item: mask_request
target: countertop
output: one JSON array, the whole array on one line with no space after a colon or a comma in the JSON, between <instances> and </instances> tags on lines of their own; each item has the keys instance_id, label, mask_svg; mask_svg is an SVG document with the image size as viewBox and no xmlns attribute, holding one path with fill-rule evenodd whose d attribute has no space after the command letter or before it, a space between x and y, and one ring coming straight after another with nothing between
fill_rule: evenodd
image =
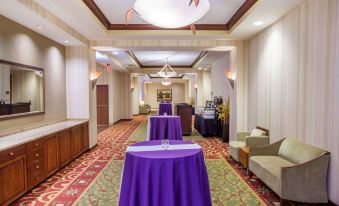
<instances>
[{"instance_id":1,"label":"countertop","mask_svg":"<svg viewBox=\"0 0 339 206\"><path fill-rule=\"evenodd\" d=\"M6 150L6 149L14 147L18 145L23 144L42 137L58 132L71 127L79 125L88 121L89 120L83 119L85 120L67 120L51 124L33 129L20 132L1 137L0 140L0 151Z\"/></svg>"}]
</instances>

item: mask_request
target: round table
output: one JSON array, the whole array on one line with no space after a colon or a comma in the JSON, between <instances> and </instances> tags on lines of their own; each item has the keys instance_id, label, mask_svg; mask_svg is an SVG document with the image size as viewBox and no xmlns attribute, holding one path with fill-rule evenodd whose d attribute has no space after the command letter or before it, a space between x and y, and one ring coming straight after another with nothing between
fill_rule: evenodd
<instances>
[{"instance_id":1,"label":"round table","mask_svg":"<svg viewBox=\"0 0 339 206\"><path fill-rule=\"evenodd\" d=\"M166 113L168 115L172 115L172 104L170 103L163 102L165 103L160 103L159 106L159 115L164 115Z\"/></svg>"},{"instance_id":2,"label":"round table","mask_svg":"<svg viewBox=\"0 0 339 206\"><path fill-rule=\"evenodd\" d=\"M147 132L147 136L148 140L160 140L164 139L177 140L181 140L183 139L182 135L181 120L179 116L176 116L172 115L170 116L150 116L149 118Z\"/></svg>"},{"instance_id":3,"label":"round table","mask_svg":"<svg viewBox=\"0 0 339 206\"><path fill-rule=\"evenodd\" d=\"M127 152L126 155L122 177L119 206L208 206L212 206L207 172L202 149L199 149L187 149L171 150L149 151ZM160 141L149 141L136 144L132 146L145 146L160 145ZM171 145L192 144L192 142L186 141L169 140Z\"/></svg>"}]
</instances>

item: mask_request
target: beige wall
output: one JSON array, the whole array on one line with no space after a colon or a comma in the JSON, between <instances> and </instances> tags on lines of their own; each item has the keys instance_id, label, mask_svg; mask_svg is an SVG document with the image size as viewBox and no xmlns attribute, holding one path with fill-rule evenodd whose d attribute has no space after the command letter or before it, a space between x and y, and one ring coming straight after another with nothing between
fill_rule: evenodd
<instances>
[{"instance_id":1,"label":"beige wall","mask_svg":"<svg viewBox=\"0 0 339 206\"><path fill-rule=\"evenodd\" d=\"M113 73L113 123L114 123L122 119L131 119L132 117L132 99L131 86L131 82L130 73L124 72L120 72L113 70L112 75Z\"/></svg>"},{"instance_id":2,"label":"beige wall","mask_svg":"<svg viewBox=\"0 0 339 206\"><path fill-rule=\"evenodd\" d=\"M208 100L212 100L212 98L211 91L212 93L211 86L211 72L209 71L199 71L197 74L197 106L199 107L203 107L206 105L206 101Z\"/></svg>"},{"instance_id":3,"label":"beige wall","mask_svg":"<svg viewBox=\"0 0 339 206\"><path fill-rule=\"evenodd\" d=\"M157 102L157 90L160 89L172 89L172 102L175 103L180 103L185 102L185 84L183 83L173 83L169 86L165 86L163 85L159 82L155 82L151 83L147 83L145 87L146 88L145 93L145 104L149 104L152 108L158 108L159 106L159 102Z\"/></svg>"},{"instance_id":4,"label":"beige wall","mask_svg":"<svg viewBox=\"0 0 339 206\"><path fill-rule=\"evenodd\" d=\"M45 114L36 116L26 117L10 120L0 121L0 134L3 133L45 124L66 119L66 106L65 59L65 47L24 27L0 15L0 59L16 62L33 66L41 67L45 69Z\"/></svg>"},{"instance_id":5,"label":"beige wall","mask_svg":"<svg viewBox=\"0 0 339 206\"><path fill-rule=\"evenodd\" d=\"M330 198L334 203L339 204L339 126L339 54L339 0L307 0L300 6L277 22L250 40L248 53L249 57L248 76L248 125L249 129L259 125L270 129L270 142L275 142L283 137L295 137L303 141L326 149L331 152L331 159L328 185Z\"/></svg>"},{"instance_id":6,"label":"beige wall","mask_svg":"<svg viewBox=\"0 0 339 206\"><path fill-rule=\"evenodd\" d=\"M108 85L109 89L109 123L112 124L122 119L132 119L132 101L131 84L131 80L130 73L117 71L114 69L108 73L104 66L100 65L101 64L96 64L97 71L103 72L97 82L97 85Z\"/></svg>"}]
</instances>

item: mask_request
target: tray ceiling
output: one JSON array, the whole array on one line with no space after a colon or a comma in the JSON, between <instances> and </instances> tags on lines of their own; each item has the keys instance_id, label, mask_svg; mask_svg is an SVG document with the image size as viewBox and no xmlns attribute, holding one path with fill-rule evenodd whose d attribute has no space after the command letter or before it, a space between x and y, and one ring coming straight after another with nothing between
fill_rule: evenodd
<instances>
[{"instance_id":1,"label":"tray ceiling","mask_svg":"<svg viewBox=\"0 0 339 206\"><path fill-rule=\"evenodd\" d=\"M153 68L162 67L165 65L166 61L167 60L169 64L173 67L191 68L202 58L207 54L207 52L191 51L137 51L131 52L132 51L128 52L133 60L137 63L140 68Z\"/></svg>"},{"instance_id":2,"label":"tray ceiling","mask_svg":"<svg viewBox=\"0 0 339 206\"><path fill-rule=\"evenodd\" d=\"M128 8L137 0L82 0L87 6L100 21L108 30L154 30L165 29L158 27L145 23L142 19L137 16L134 16L126 27L125 22L125 15ZM203 18L198 21L195 25L198 30L230 30L246 13L258 0L210 0L211 6L210 10ZM186 27L180 29L187 29Z\"/></svg>"}]
</instances>

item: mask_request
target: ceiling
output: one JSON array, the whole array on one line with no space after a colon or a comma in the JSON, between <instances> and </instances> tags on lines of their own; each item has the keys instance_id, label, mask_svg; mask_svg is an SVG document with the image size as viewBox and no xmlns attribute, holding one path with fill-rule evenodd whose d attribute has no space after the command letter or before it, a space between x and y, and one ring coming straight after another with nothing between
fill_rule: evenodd
<instances>
[{"instance_id":1,"label":"ceiling","mask_svg":"<svg viewBox=\"0 0 339 206\"><path fill-rule=\"evenodd\" d=\"M166 62L166 61L173 67L193 67L195 63L199 60L203 54L203 52L193 51L135 51L133 52L129 52L133 59L137 62L139 67L143 68L148 67L162 67Z\"/></svg>"},{"instance_id":2,"label":"ceiling","mask_svg":"<svg viewBox=\"0 0 339 206\"><path fill-rule=\"evenodd\" d=\"M193 37L190 31L177 31L173 30L159 31L151 31L141 30L137 31L123 30L116 30L108 31L82 0L5 0L1 0L0 14L9 18L27 27L64 45L79 46L86 44L86 42L79 40L79 34L90 41L94 40L103 47L107 40L134 40L196 40L210 40L247 39L268 26L295 7L300 4L304 0L259 0L233 28L230 32L212 30L206 31L202 30L198 30L197 34ZM223 19L227 20L232 12L244 0L210 0L213 11L219 12L215 5L223 5L228 14L213 17L211 11L206 18L201 19L200 23L211 23L218 24ZM121 23L121 18L120 14L116 14L114 10L110 11L110 5L114 2L126 2L119 6L124 7L131 4L132 0L95 0L105 12L112 23ZM263 25L259 26L253 26L253 22L259 20L263 21ZM139 19L133 18L133 23L138 23ZM124 15L125 9L121 8L120 12ZM120 16L115 20L114 15ZM42 28L38 28L41 24ZM68 43L63 41L68 40Z\"/></svg>"},{"instance_id":3,"label":"ceiling","mask_svg":"<svg viewBox=\"0 0 339 206\"><path fill-rule=\"evenodd\" d=\"M123 25L126 11L136 0L6 0L1 0L0 14L17 22L65 46L77 46L90 45L103 56L97 59L100 64L110 63L120 70L134 72L154 73L158 68L151 67L160 67L164 64L164 60L168 57L171 65L179 67L191 67L191 69L186 68L185 72L194 72L198 68L204 69L208 68L217 60L221 58L232 48L228 46L216 46L221 44L211 45L207 43L232 40L247 39L264 29L304 1L301 0L210 0L211 8L207 15L196 23L205 27L197 27L197 34L193 35L189 30L159 30L146 24L135 15L128 26ZM103 23L102 19L98 18L98 14L94 13L85 2L94 2L107 21ZM238 12L249 2L256 3L246 7L245 12ZM133 28L133 25L146 25L143 31L138 27ZM257 26L252 24L256 21L262 21L263 25ZM234 19L238 21L230 21L237 13L242 15ZM202 58L198 59L201 54L208 51Z\"/></svg>"},{"instance_id":4,"label":"ceiling","mask_svg":"<svg viewBox=\"0 0 339 206\"><path fill-rule=\"evenodd\" d=\"M134 29L132 30L149 29L163 29L148 24L148 23L143 21L141 18L136 15L130 20L128 26L125 25L125 15L129 8L133 5L136 0L113 0L115 1L107 0L82 0L98 19L107 29L112 30L122 29L123 30ZM233 26L258 0L213 0L210 5L210 9L206 15L195 24L197 28L210 30L210 28L221 30L229 30L231 26ZM189 0L182 0L187 2L189 5Z\"/></svg>"},{"instance_id":5,"label":"ceiling","mask_svg":"<svg viewBox=\"0 0 339 206\"><path fill-rule=\"evenodd\" d=\"M210 69L212 64L224 57L231 48L227 50L223 51L157 51L107 51L97 52L96 58L98 63L103 64L103 65L108 63L121 70L126 70L132 73L141 73L148 74L155 73L164 66L167 57L170 65L174 68L182 73L196 72L199 70L205 70Z\"/></svg>"}]
</instances>

